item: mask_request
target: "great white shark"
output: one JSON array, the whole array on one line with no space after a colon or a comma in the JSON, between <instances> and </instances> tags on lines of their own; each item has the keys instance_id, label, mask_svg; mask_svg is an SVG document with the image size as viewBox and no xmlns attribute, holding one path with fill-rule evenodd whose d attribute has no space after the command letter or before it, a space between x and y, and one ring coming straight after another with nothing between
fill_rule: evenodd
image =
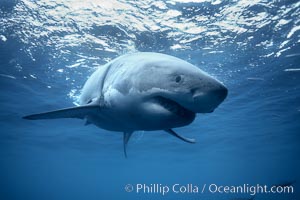
<instances>
[{"instance_id":1,"label":"great white shark","mask_svg":"<svg viewBox=\"0 0 300 200\"><path fill-rule=\"evenodd\" d=\"M124 55L117 58L100 67L89 77L84 86L80 98L80 106L25 116L24 119L34 120L43 119L70 118L75 118L84 119L87 124L93 124L103 129L112 131L123 132L124 153L126 157L126 146L133 132L140 130L148 131L163 130L172 135L186 142L195 143L194 139L187 138L176 133L173 128L185 126L193 122L197 113L211 113L226 98L228 90L221 82L206 73L197 67L181 59L166 54L147 52L141 52Z\"/></svg>"}]
</instances>

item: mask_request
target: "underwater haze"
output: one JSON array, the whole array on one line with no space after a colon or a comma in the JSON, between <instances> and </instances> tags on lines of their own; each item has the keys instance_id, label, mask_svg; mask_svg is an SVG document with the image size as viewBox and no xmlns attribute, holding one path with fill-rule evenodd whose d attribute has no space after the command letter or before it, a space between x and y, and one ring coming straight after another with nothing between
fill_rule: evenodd
<instances>
[{"instance_id":1,"label":"underwater haze","mask_svg":"<svg viewBox=\"0 0 300 200\"><path fill-rule=\"evenodd\" d=\"M300 199L300 159L300 2L296 0L236 0L232 1L210 0L108 0L0 0L0 193L0 200L54 200L71 199L75 200L128 199L254 199L295 200ZM176 56L193 64L224 83L229 91L227 98L213 113L199 114L191 125L175 129L180 134L197 140L197 144L188 144L161 131L139 131L134 133L128 145L126 159L123 152L123 134L104 130L92 125L84 126L84 121L75 119L65 119L30 121L22 119L24 115L68 107L76 105L83 85L87 79L98 67L121 55L134 52L158 52ZM261 185L293 186L293 193L258 193L254 195L249 192L230 193L209 191L207 186L237 186L245 184L250 186ZM171 191L175 183L183 187L182 192ZM160 190L166 186L171 190L165 194L154 189L156 185ZM190 186L200 191L183 191ZM137 190L140 185L149 187Z\"/></svg>"}]
</instances>

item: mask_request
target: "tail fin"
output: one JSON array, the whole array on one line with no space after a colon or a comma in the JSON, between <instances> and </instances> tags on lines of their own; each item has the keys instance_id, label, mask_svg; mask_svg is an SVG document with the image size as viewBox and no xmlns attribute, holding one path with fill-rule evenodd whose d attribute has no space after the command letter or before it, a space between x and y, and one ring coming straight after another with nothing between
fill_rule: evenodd
<instances>
[{"instance_id":1,"label":"tail fin","mask_svg":"<svg viewBox=\"0 0 300 200\"><path fill-rule=\"evenodd\" d=\"M29 115L23 117L23 119L33 120L46 119L66 118L77 118L84 119L89 113L94 112L98 110L100 110L100 106L91 105L85 106L82 106L67 108L64 109L47 112Z\"/></svg>"}]
</instances>

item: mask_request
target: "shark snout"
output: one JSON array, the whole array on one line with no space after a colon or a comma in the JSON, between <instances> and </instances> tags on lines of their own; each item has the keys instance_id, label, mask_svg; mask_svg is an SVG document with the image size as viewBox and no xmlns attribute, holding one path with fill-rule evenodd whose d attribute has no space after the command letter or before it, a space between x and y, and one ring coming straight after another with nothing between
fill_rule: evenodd
<instances>
[{"instance_id":1,"label":"shark snout","mask_svg":"<svg viewBox=\"0 0 300 200\"><path fill-rule=\"evenodd\" d=\"M217 86L209 88L207 91L203 91L200 87L200 89L192 89L191 91L193 95L193 99L194 97L195 99L203 96L209 96L214 97L218 99L222 102L227 96L228 92L228 90L224 85L220 83Z\"/></svg>"},{"instance_id":2,"label":"shark snout","mask_svg":"<svg viewBox=\"0 0 300 200\"><path fill-rule=\"evenodd\" d=\"M228 89L222 84L219 85L219 86L211 90L210 93L213 93L210 95L217 97L215 98L219 99L220 103L226 98L228 93Z\"/></svg>"},{"instance_id":3,"label":"shark snout","mask_svg":"<svg viewBox=\"0 0 300 200\"><path fill-rule=\"evenodd\" d=\"M209 113L213 112L215 108L216 108L224 101L227 96L228 92L228 89L221 83L215 80L214 84L204 90L202 89L204 88L195 89L191 92L193 92L193 98L195 105L196 106L195 111L199 113Z\"/></svg>"}]
</instances>

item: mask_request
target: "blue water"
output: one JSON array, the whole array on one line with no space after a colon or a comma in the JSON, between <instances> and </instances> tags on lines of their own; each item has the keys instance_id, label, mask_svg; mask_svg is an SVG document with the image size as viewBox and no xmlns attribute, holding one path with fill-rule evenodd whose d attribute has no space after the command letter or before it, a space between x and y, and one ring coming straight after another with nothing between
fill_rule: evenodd
<instances>
[{"instance_id":1,"label":"blue water","mask_svg":"<svg viewBox=\"0 0 300 200\"><path fill-rule=\"evenodd\" d=\"M201 191L203 184L229 185L256 184L274 185L293 182L294 194L257 194L254 199L299 199L300 107L300 1L212 1L204 0L134 1L114 0L110 1L74 0L0 0L0 195L0 199L44 199L79 199L216 199L251 198L250 194L220 194ZM197 139L197 143L193 145L185 143L161 131L135 133L128 146L128 160L123 156L122 134L103 130L91 125L85 127L83 121L74 119L29 121L23 120L22 116L33 113L74 106L77 102L83 84L96 68L120 55L138 51L149 51L165 53L187 60L220 80L229 88L229 96L212 114L199 114L191 125L176 129L179 134ZM182 185L191 184L199 186L200 192L179 194L170 192L164 196L160 193L126 192L123 188L128 184L162 184L170 187L177 183Z\"/></svg>"}]
</instances>

